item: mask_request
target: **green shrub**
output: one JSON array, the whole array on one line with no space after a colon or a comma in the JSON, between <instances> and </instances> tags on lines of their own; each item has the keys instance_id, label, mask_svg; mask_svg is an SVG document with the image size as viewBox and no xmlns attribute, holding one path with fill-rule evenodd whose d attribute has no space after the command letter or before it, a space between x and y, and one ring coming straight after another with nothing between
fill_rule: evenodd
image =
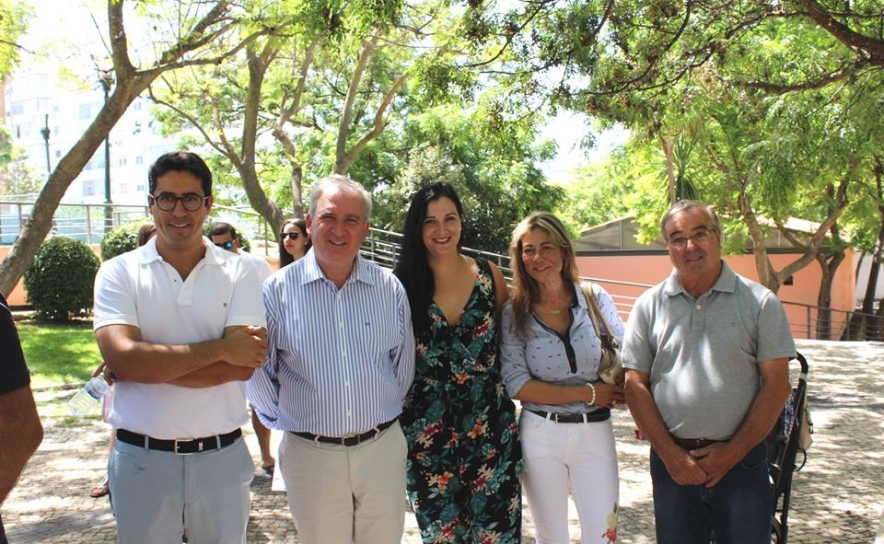
<instances>
[{"instance_id":1,"label":"green shrub","mask_svg":"<svg viewBox=\"0 0 884 544\"><path fill-rule=\"evenodd\" d=\"M139 230L146 221L137 221L114 228L104 237L100 245L101 260L105 261L136 248L137 237Z\"/></svg>"},{"instance_id":2,"label":"green shrub","mask_svg":"<svg viewBox=\"0 0 884 544\"><path fill-rule=\"evenodd\" d=\"M34 307L37 319L59 322L67 322L73 317L88 315L91 310L93 302L93 286L100 262L88 245L75 239L56 235L44 241L31 264L24 273L24 283L28 300Z\"/></svg>"}]
</instances>

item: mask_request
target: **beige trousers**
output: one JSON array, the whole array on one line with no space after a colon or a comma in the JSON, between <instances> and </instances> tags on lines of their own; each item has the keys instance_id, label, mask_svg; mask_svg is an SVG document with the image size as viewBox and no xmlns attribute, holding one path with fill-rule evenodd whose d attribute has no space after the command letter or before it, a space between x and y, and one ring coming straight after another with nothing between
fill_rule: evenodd
<instances>
[{"instance_id":1,"label":"beige trousers","mask_svg":"<svg viewBox=\"0 0 884 544\"><path fill-rule=\"evenodd\" d=\"M319 443L286 433L281 443L278 464L286 485L290 509L298 531L299 542L303 544L400 544L404 529L405 514L407 445L400 424L397 422L373 440L351 447Z\"/></svg>"}]
</instances>

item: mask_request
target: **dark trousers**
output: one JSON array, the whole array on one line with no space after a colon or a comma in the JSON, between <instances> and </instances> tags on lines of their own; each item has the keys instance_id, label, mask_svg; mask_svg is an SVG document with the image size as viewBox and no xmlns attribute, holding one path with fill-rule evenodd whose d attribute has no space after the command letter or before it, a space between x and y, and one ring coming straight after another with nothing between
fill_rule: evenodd
<instances>
[{"instance_id":1,"label":"dark trousers","mask_svg":"<svg viewBox=\"0 0 884 544\"><path fill-rule=\"evenodd\" d=\"M709 544L713 533L718 544L765 544L770 542L773 502L766 457L765 445L761 443L752 450L713 489L700 485L679 485L673 481L661 459L652 450L650 459L653 488L657 544Z\"/></svg>"}]
</instances>

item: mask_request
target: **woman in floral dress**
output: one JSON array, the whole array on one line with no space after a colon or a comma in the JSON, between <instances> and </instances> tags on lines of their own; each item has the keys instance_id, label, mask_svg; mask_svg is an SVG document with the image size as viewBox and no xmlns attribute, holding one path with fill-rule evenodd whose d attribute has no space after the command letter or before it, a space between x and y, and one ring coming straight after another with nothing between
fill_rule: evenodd
<instances>
[{"instance_id":1,"label":"woman in floral dress","mask_svg":"<svg viewBox=\"0 0 884 544\"><path fill-rule=\"evenodd\" d=\"M417 346L416 377L405 403L401 421L409 444L408 493L425 543L449 542L466 543L519 543L521 539L521 457L514 403L507 396L500 374L497 337L499 311L509 296L499 268L485 260L469 258L459 252L463 215L462 204L450 184L435 183L421 189L412 200L406 220L402 252L394 271L405 287L409 297Z\"/></svg>"}]
</instances>

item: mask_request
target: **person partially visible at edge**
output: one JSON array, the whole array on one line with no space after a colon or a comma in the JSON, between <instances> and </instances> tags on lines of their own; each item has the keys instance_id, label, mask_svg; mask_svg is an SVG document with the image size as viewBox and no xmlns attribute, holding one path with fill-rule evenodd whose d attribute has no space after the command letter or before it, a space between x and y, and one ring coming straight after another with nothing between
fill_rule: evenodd
<instances>
[{"instance_id":1,"label":"person partially visible at edge","mask_svg":"<svg viewBox=\"0 0 884 544\"><path fill-rule=\"evenodd\" d=\"M278 465L287 489L291 513L297 525L299 541L304 544L399 544L404 530L404 499L407 446L398 419L414 373L414 341L407 295L395 276L359 256L359 248L368 235L372 201L366 190L346 176L332 175L313 184L306 223L313 246L306 256L277 272L264 284L264 298L268 313L268 362L248 383L249 398L265 426L286 431L280 445Z\"/></svg>"},{"instance_id":2,"label":"person partially visible at edge","mask_svg":"<svg viewBox=\"0 0 884 544\"><path fill-rule=\"evenodd\" d=\"M249 487L255 469L239 428L248 421L244 383L266 358L265 321L260 282L255 267L217 247L202 236L203 225L212 207L212 174L202 159L192 152L182 151L162 154L150 168L148 203L158 234L144 246L103 263L95 282L94 328L101 353L117 380L110 422L116 430L116 444L108 466L111 499L120 542L206 542L243 544L251 505Z\"/></svg>"},{"instance_id":3,"label":"person partially visible at edge","mask_svg":"<svg viewBox=\"0 0 884 544\"><path fill-rule=\"evenodd\" d=\"M408 293L416 345L416 373L401 419L409 448L407 490L425 543L439 542L448 538L455 542L495 542L507 544L521 543L521 454L514 406L502 385L498 356L498 316L509 295L504 278L496 264L464 255L459 251L464 217L462 204L452 186L438 181L421 189L413 196L406 219L401 252L394 271Z\"/></svg>"},{"instance_id":4,"label":"person partially visible at edge","mask_svg":"<svg viewBox=\"0 0 884 544\"><path fill-rule=\"evenodd\" d=\"M108 373L105 377L106 381L110 384L110 388L102 399L102 418L108 423L114 394L114 381L113 376ZM156 226L151 222L146 222L141 225L136 235L136 248L143 246L156 234ZM110 491L106 469L101 481L89 491L89 495L94 498L99 498L108 495ZM106 363L103 360L94 371L91 377L96 377L105 374ZM112 454L115 444L116 431L112 427L109 440L109 454Z\"/></svg>"},{"instance_id":5,"label":"person partially visible at edge","mask_svg":"<svg viewBox=\"0 0 884 544\"><path fill-rule=\"evenodd\" d=\"M242 242L234 226L225 222L216 222L211 225L209 232L209 237L214 245L243 258L256 267L260 281L263 283L274 272L267 260L260 256L242 249Z\"/></svg>"},{"instance_id":6,"label":"person partially visible at edge","mask_svg":"<svg viewBox=\"0 0 884 544\"><path fill-rule=\"evenodd\" d=\"M234 226L225 222L217 222L212 224L209 230L209 237L214 245L241 257L254 266L262 283L272 275L273 271L266 259L245 251L241 251L241 241ZM261 458L261 473L265 475L272 475L275 468L275 459L272 454L271 445L271 432L260 421L253 409L250 409L252 426L258 442Z\"/></svg>"},{"instance_id":7,"label":"person partially visible at edge","mask_svg":"<svg viewBox=\"0 0 884 544\"><path fill-rule=\"evenodd\" d=\"M4 502L16 483L27 462L42 442L43 429L30 386L30 376L10 309L5 298L0 293L0 441L3 445L0 449L0 506ZM0 544L8 544L2 520L0 517Z\"/></svg>"},{"instance_id":8,"label":"person partially visible at edge","mask_svg":"<svg viewBox=\"0 0 884 544\"><path fill-rule=\"evenodd\" d=\"M312 245L308 236L306 223L304 219L298 218L288 219L282 226L280 234L279 261L279 267L280 269L294 262L303 257Z\"/></svg>"},{"instance_id":9,"label":"person partially visible at edge","mask_svg":"<svg viewBox=\"0 0 884 544\"><path fill-rule=\"evenodd\" d=\"M510 396L521 401L520 429L525 468L524 484L528 508L535 523L537 543L569 543L568 496L572 493L580 522L582 544L616 542L619 495L619 477L610 407L624 400L622 388L602 383L599 379L598 368L601 356L601 342L594 329L579 279L573 246L563 225L553 214L537 211L518 224L513 233L509 251L513 270L513 299L506 305L502 317L501 359L503 378ZM616 338L622 340L623 326L613 301L599 285L593 284L591 288L598 305Z\"/></svg>"},{"instance_id":10,"label":"person partially visible at edge","mask_svg":"<svg viewBox=\"0 0 884 544\"><path fill-rule=\"evenodd\" d=\"M769 542L773 508L764 441L779 416L790 393L788 362L796 353L784 309L772 291L733 272L721 259L721 230L718 217L709 206L697 201L680 201L662 217L661 229L674 269L666 281L646 291L637 299L628 323L623 349L626 378L625 390L628 406L641 434L651 443L650 469L653 485L657 543L664 544L708 544L713 536L718 544L759 544Z\"/></svg>"}]
</instances>

